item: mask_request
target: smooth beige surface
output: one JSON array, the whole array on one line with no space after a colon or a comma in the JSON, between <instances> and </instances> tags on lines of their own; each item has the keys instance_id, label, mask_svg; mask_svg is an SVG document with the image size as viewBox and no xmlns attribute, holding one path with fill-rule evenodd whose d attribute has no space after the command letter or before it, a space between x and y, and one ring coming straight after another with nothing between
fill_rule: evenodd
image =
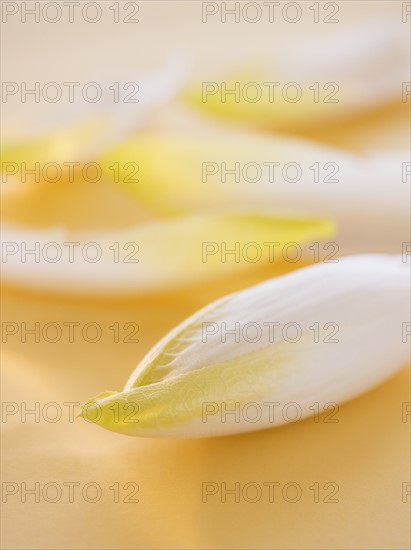
<instances>
[{"instance_id":1,"label":"smooth beige surface","mask_svg":"<svg viewBox=\"0 0 411 550\"><path fill-rule=\"evenodd\" d=\"M57 343L22 341L19 335L9 337L2 354L2 400L16 404L20 410L2 423L2 482L18 484L19 492L3 503L2 547L6 549L108 549L326 549L381 550L410 548L410 496L404 497L404 484L410 482L410 420L403 422L403 408L410 400L408 366L386 383L341 407L335 424L311 419L275 429L238 436L201 440L149 440L129 438L105 431L81 419L72 421L67 403L80 403L100 391L120 389L137 362L159 338L188 315L215 298L274 275L270 266L219 284L188 287L184 292L118 301L110 300L90 301L46 296L8 287L3 289L2 322L33 323L97 322L104 329L101 341L92 344L79 337L71 344L66 335ZM3 79L86 80L99 71L148 69L161 62L170 45L189 43L197 54L197 72L229 63L232 56L243 57L262 48L270 36L247 27L224 26L212 32L198 21L200 2L143 2L140 27L102 23L98 25L5 25L5 41L8 51ZM97 194L91 189L66 189L68 200L42 201L39 193L10 197L4 204L4 217L36 224L59 220L73 227L122 225L141 219L141 211L120 189L102 185ZM314 129L311 136L355 150L409 145L407 108L397 103L317 136ZM240 482L240 490L250 481L262 487L262 498L253 503L241 496L238 504L232 495L223 503L220 492L203 503L202 483L226 483L228 490ZM36 484L58 483L63 491L61 499L54 503L28 495L26 503L21 501L21 483ZM196 115L183 114L175 107L153 115L152 123L160 127L203 124ZM111 327L115 323L138 323L138 343L114 343ZM80 492L85 483L98 483L102 493L99 502L87 502ZM282 494L285 483L296 482L301 488L301 500L292 504ZM54 423L43 418L46 403L57 403L63 411L61 419ZM37 120L53 114L53 108L41 106L21 109ZM364 18L381 9L382 2L361 2L358 9ZM32 410L36 401L41 405L39 422L31 414L22 423L23 402ZM323 484L338 484L337 503L323 502L332 490ZM80 483L71 504L68 497L67 482ZM123 502L135 486L126 483L138 484L137 502ZM271 503L266 483L279 482ZM121 484L120 502L114 502L114 483ZM315 502L313 485L320 485L320 502ZM6 126L17 113L10 108L6 114ZM378 243L369 241L369 248L378 249Z\"/></svg>"},{"instance_id":2,"label":"smooth beige surface","mask_svg":"<svg viewBox=\"0 0 411 550\"><path fill-rule=\"evenodd\" d=\"M111 434L81 420L71 421L66 403L82 401L102 389L119 389L138 359L170 327L219 290L205 289L200 295L124 303L71 303L10 292L5 295L6 304L2 319L35 322L76 320L81 323L95 321L105 328L114 322L137 321L141 328L139 344L114 344L109 330L104 330L104 338L98 343L20 343L17 338L10 338L3 355L3 400L19 403L20 411L3 425L3 481L31 484L57 482L65 490L64 482L98 483L102 491L101 501L94 503L85 502L78 491L72 504L68 502L68 494L64 492L59 503L45 502L42 494L38 504L28 495L26 503L21 502L21 492L9 498L3 506L4 521L2 531L4 548L156 548L406 548L409 535L409 505L402 501L403 483L409 481L409 424L402 422L402 403L409 401L409 378L406 369L382 386L355 400L342 406L337 416L338 423L316 422L312 419L280 428L245 435L205 440L142 440ZM202 502L202 484L206 482L233 484L258 483L263 492L260 500L254 503L228 496L224 504L219 493ZM138 503L113 502L114 492L108 488L117 483L138 483ZM54 423L27 414L26 423L21 422L22 401L32 410L37 400L42 414L52 419L55 411L44 406L56 401L63 411L61 421ZM319 503L315 503L312 485L338 484L337 504L321 502L332 489L321 490ZM281 492L288 482L298 482L302 492L301 501L294 503L287 502ZM279 482L273 502L269 501L266 482ZM131 492L121 491L121 500ZM54 498L51 489L46 498Z\"/></svg>"},{"instance_id":3,"label":"smooth beige surface","mask_svg":"<svg viewBox=\"0 0 411 550\"><path fill-rule=\"evenodd\" d=\"M87 302L55 298L8 289L3 292L3 322L26 322L29 328L35 323L75 321L81 325L96 321L103 329L103 339L94 345L76 337L74 344L67 343L67 333L60 343L21 341L20 335L12 336L4 346L2 360L3 400L15 402L21 410L24 401L31 410L38 401L42 412L47 403L57 401L64 411L61 421L53 424L41 418L37 424L30 414L24 424L19 413L9 418L3 426L3 481L24 482L96 482L103 488L101 502L90 504L77 497L74 503L58 502L21 503L19 493L3 505L4 522L2 532L4 548L110 548L403 548L407 548L409 537L409 504L402 502L402 485L409 480L409 423L402 423L402 404L410 400L407 370L374 391L343 406L340 411L338 424L315 423L311 420L277 429L242 436L200 441L162 441L131 439L106 432L81 420L71 423L64 402L80 402L105 389L120 389L135 365L147 350L174 325L212 299L272 275L270 268L258 270L248 277L187 291L181 294L122 301ZM293 505L281 498L273 503L267 502L267 494L260 502L221 503L218 495L202 504L202 482L225 483L229 486L252 481L261 484L272 481L300 483L303 493L301 501ZM108 488L115 483L135 482L140 486L139 503L113 503L113 492ZM340 486L337 504L314 503L310 485L332 482ZM138 343L114 343L111 327L114 322L139 324Z\"/></svg>"}]
</instances>

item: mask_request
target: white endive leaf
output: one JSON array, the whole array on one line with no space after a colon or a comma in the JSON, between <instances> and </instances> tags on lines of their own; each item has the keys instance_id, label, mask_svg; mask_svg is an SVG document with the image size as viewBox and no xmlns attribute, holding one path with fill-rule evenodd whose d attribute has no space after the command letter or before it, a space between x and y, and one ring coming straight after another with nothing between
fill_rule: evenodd
<instances>
[{"instance_id":1,"label":"white endive leaf","mask_svg":"<svg viewBox=\"0 0 411 550\"><path fill-rule=\"evenodd\" d=\"M392 101L401 101L401 83L409 80L408 30L396 20L368 20L354 24L330 26L329 32L311 34L296 41L292 33L281 42L281 50L272 45L253 65L239 66L237 70L223 76L209 79L225 83L227 90L233 91L239 85L238 97L233 93L225 95L221 93L222 86L211 82L206 96L202 85L193 85L187 92L187 98L199 108L219 116L243 121L255 126L292 131L307 127L333 123L337 120L369 110ZM257 87L246 88L250 83L257 83Z\"/></svg>"},{"instance_id":2,"label":"white endive leaf","mask_svg":"<svg viewBox=\"0 0 411 550\"><path fill-rule=\"evenodd\" d=\"M73 294L90 296L107 295L116 296L170 290L187 284L229 275L255 266L256 250L260 255L259 262L271 262L269 248L263 244L277 243L282 247L289 243L296 243L301 247L312 240L330 237L335 233L334 224L326 219L281 217L269 212L243 210L239 211L211 211L175 218L154 220L121 230L105 230L71 231L63 227L31 228L2 224L2 279L11 284L48 292ZM237 242L238 257L228 262L222 254L223 247L234 251ZM248 256L244 253L244 247L249 244L253 247Z\"/></svg>"},{"instance_id":3,"label":"white endive leaf","mask_svg":"<svg viewBox=\"0 0 411 550\"><path fill-rule=\"evenodd\" d=\"M121 392L104 392L88 402L83 408L82 415L108 429L129 435L153 437L158 436L197 437L229 434L265 428L287 422L284 412L291 404L298 418L312 415L317 405L321 411L329 403L339 404L375 386L409 361L409 344L403 341L409 319L409 303L410 267L403 262L400 256L376 255L359 255L345 258L336 263L319 264L299 270L225 297L209 305L179 325L157 344L140 363Z\"/></svg>"},{"instance_id":4,"label":"white endive leaf","mask_svg":"<svg viewBox=\"0 0 411 550\"><path fill-rule=\"evenodd\" d=\"M68 106L65 102L47 103L47 116L31 107L26 111L20 102L18 111L5 112L6 117L2 153L4 162L25 162L29 165L32 162L80 161L84 159L88 161L137 131L147 122L147 118L155 109L171 100L180 90L187 78L191 62L190 57L186 51L179 49L170 53L162 66L145 74L135 73L111 73L107 75L95 74L91 80L103 91L101 101L92 102L82 101L75 101ZM119 84L117 91L113 83Z\"/></svg>"},{"instance_id":5,"label":"white endive leaf","mask_svg":"<svg viewBox=\"0 0 411 550\"><path fill-rule=\"evenodd\" d=\"M410 200L409 177L411 164L408 151L380 151L361 156L301 138L239 132L226 132L217 136L193 136L185 134L168 136L154 135L138 136L123 143L107 153L101 161L107 172L113 163L138 162L140 183L123 185L142 203L153 209L169 213L191 211L229 203L238 207L251 206L256 208L270 206L278 212L320 216L331 216L342 230L354 231L354 242L361 231L363 240L373 238L379 242L391 232L398 239L406 240L409 233L409 206Z\"/></svg>"}]
</instances>

